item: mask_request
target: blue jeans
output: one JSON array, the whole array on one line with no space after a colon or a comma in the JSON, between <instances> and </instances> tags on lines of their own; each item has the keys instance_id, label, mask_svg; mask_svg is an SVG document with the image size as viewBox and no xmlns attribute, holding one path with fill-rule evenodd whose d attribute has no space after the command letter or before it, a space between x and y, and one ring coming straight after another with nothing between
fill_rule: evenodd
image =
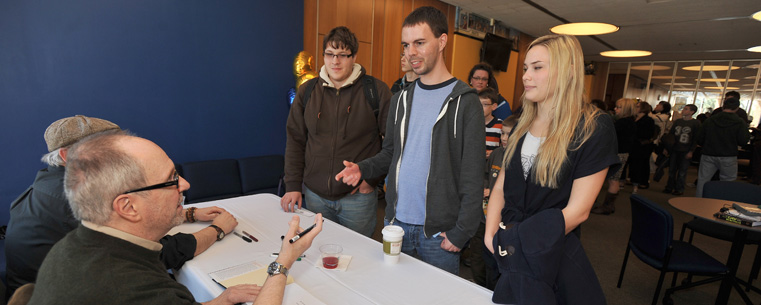
<instances>
[{"instance_id":1,"label":"blue jeans","mask_svg":"<svg viewBox=\"0 0 761 305\"><path fill-rule=\"evenodd\" d=\"M425 262L455 275L459 275L459 270L460 252L450 252L441 248L441 242L444 240L444 236L431 237L433 236L425 237L422 225L413 225L402 222L397 219L393 224L404 228L404 235L402 243L402 252L414 257L418 258ZM385 219L383 224L388 225L389 221Z\"/></svg>"},{"instance_id":2,"label":"blue jeans","mask_svg":"<svg viewBox=\"0 0 761 305\"><path fill-rule=\"evenodd\" d=\"M691 160L686 158L687 152L671 152L669 159L669 175L667 184L665 188L667 190L672 190L678 192L684 192L686 174Z\"/></svg>"},{"instance_id":3,"label":"blue jeans","mask_svg":"<svg viewBox=\"0 0 761 305\"><path fill-rule=\"evenodd\" d=\"M370 238L375 230L377 218L377 190L367 194L363 194L358 191L354 194L349 194L337 200L328 200L321 197L309 189L308 187L304 186L304 191L306 204L309 210L315 213L322 213L323 217L340 224L352 230Z\"/></svg>"},{"instance_id":4,"label":"blue jeans","mask_svg":"<svg viewBox=\"0 0 761 305\"><path fill-rule=\"evenodd\" d=\"M737 174L737 156L729 157L722 157L702 155L700 162L698 176L698 180L696 192L696 197L702 197L702 190L705 183L710 181L716 171L718 170L720 174L719 176L721 181L732 181L736 180Z\"/></svg>"}]
</instances>

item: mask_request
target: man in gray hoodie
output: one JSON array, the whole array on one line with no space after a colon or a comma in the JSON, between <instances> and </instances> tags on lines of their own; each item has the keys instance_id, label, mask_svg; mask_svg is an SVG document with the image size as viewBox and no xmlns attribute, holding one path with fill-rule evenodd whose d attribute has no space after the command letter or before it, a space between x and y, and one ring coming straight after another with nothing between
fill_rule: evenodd
<instances>
[{"instance_id":1,"label":"man in gray hoodie","mask_svg":"<svg viewBox=\"0 0 761 305\"><path fill-rule=\"evenodd\" d=\"M465 83L453 77L446 68L443 54L448 40L446 15L432 7L422 7L413 11L404 21L402 31L402 46L413 71L421 77L416 83L395 94L391 99L386 132L382 150L376 155L356 164L344 160L345 169L335 178L354 186L362 180L389 173L385 222L400 226L405 230L402 251L453 274L458 274L460 253L466 242L474 235L482 216L483 174L485 149L484 145L483 110L475 91Z\"/></svg>"},{"instance_id":2,"label":"man in gray hoodie","mask_svg":"<svg viewBox=\"0 0 761 305\"><path fill-rule=\"evenodd\" d=\"M732 97L725 100L722 112L713 115L702 124L697 134L696 138L697 144L702 146L702 153L699 167L697 188L696 193L696 197L702 197L703 186L714 174L718 169L721 181L732 181L736 179L737 175L737 164L738 146L746 143L749 139L750 135L746 121L740 118L736 113L739 107L739 99Z\"/></svg>"}]
</instances>

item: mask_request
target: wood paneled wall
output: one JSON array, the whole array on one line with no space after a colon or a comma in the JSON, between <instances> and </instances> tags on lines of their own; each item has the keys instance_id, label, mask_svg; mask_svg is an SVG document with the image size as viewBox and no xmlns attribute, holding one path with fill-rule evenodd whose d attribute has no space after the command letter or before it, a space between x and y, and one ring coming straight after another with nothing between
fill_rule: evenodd
<instances>
[{"instance_id":1,"label":"wood paneled wall","mask_svg":"<svg viewBox=\"0 0 761 305\"><path fill-rule=\"evenodd\" d=\"M322 41L325 35L334 27L344 25L354 32L360 44L356 62L362 65L370 75L380 79L390 85L400 77L401 31L403 20L413 9L424 6L433 6L445 13L449 21L449 43L445 53L446 66L451 70L452 49L451 44L456 13L456 7L437 0L304 0L304 49L314 55L317 70L323 65L322 46Z\"/></svg>"}]
</instances>

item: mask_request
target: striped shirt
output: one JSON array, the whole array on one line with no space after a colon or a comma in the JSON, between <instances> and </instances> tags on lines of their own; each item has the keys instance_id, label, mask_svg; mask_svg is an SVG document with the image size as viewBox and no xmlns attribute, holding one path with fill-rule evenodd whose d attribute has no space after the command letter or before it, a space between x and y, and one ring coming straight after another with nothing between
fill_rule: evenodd
<instances>
[{"instance_id":1,"label":"striped shirt","mask_svg":"<svg viewBox=\"0 0 761 305\"><path fill-rule=\"evenodd\" d=\"M500 145L500 139L502 132L501 127L502 129L502 120L498 119L499 118L494 117L489 123L485 125L486 139L486 151L489 152L499 147Z\"/></svg>"}]
</instances>

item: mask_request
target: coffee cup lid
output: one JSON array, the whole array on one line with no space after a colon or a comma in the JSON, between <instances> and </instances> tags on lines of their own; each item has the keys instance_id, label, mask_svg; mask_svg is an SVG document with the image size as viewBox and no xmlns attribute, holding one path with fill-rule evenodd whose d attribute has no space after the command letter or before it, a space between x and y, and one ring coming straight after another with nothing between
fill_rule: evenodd
<instances>
[{"instance_id":1,"label":"coffee cup lid","mask_svg":"<svg viewBox=\"0 0 761 305\"><path fill-rule=\"evenodd\" d=\"M382 233L384 236L393 237L400 237L404 236L404 231L402 227L393 225L388 225L383 228Z\"/></svg>"}]
</instances>

